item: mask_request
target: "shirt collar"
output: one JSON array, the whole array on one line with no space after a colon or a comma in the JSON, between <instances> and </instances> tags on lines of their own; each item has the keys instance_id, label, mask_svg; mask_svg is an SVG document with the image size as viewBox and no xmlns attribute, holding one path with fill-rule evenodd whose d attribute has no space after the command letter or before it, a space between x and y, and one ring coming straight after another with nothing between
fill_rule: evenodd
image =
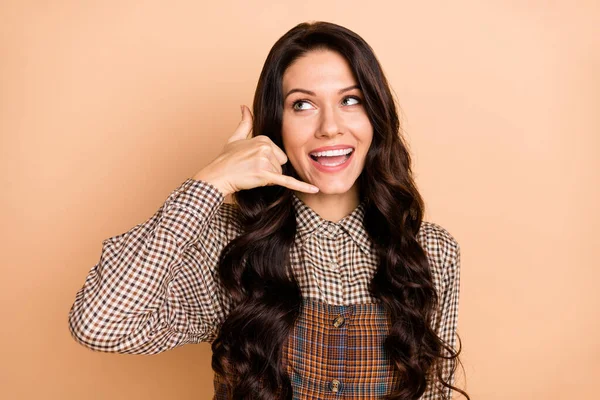
<instances>
[{"instance_id":1,"label":"shirt collar","mask_svg":"<svg viewBox=\"0 0 600 400\"><path fill-rule=\"evenodd\" d=\"M371 253L371 241L363 225L363 221L365 213L365 201L362 201L352 212L336 223L324 219L306 204L294 193L292 193L293 202L296 214L297 230L298 239L302 244L311 234L319 232L329 237L335 238L341 231L345 231L361 249L367 255Z\"/></svg>"}]
</instances>

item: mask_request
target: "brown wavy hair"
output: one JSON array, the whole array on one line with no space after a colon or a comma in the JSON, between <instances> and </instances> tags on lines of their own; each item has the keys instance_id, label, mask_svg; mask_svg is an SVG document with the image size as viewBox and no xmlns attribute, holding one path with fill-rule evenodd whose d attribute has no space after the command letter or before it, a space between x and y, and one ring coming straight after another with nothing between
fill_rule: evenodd
<instances>
[{"instance_id":1,"label":"brown wavy hair","mask_svg":"<svg viewBox=\"0 0 600 400\"><path fill-rule=\"evenodd\" d=\"M365 108L373 128L373 138L359 181L360 202L366 199L364 225L379 255L380 263L371 283L370 293L381 301L391 316L392 326L384 345L401 379L401 387L385 399L419 399L432 379L470 398L467 393L444 380L442 360L450 358L455 373L459 353L438 337L430 324L438 304L438 298L426 254L416 237L422 223L424 204L412 176L410 155L400 133L400 124L394 100L381 67L372 49L360 36L344 27L328 22L299 23L274 44L263 66L254 97L253 135L266 135L283 150L281 130L283 110L282 78L287 66L310 51L325 49L338 52L347 60L363 92ZM230 399L292 399L292 387L282 362L282 348L299 314L302 301L301 292L291 270L289 254L296 232L296 222L291 189L275 185L239 191L232 196L238 207L243 233L227 245L220 254L218 272L223 285L231 296L234 305L212 344L212 369L225 379ZM283 174L299 177L289 162L282 166Z\"/></svg>"}]
</instances>

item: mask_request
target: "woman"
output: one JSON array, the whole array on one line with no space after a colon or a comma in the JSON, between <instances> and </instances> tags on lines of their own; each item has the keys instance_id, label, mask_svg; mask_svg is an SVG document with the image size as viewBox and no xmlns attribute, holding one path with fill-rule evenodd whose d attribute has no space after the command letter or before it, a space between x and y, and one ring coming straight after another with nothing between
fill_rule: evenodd
<instances>
[{"instance_id":1,"label":"woman","mask_svg":"<svg viewBox=\"0 0 600 400\"><path fill-rule=\"evenodd\" d=\"M80 343L94 350L152 355L187 343L212 342L216 399L319 399L335 394L351 399L450 399L452 390L468 395L452 385L460 351L454 352L459 290L460 246L442 226L422 221L424 205L412 177L410 157L399 133L399 117L384 74L370 46L354 32L330 22L299 23L274 44L263 67L254 98L254 116L242 105L242 121L218 157L172 192L162 207L150 219L127 232L104 241L100 262L91 270L69 314L72 335ZM223 203L227 194L233 194L234 204Z\"/></svg>"}]
</instances>

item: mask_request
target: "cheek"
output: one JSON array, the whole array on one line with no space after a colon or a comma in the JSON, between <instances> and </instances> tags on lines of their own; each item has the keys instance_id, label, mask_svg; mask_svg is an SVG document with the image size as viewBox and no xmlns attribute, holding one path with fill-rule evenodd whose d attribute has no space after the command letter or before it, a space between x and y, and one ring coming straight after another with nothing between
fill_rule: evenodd
<instances>
[{"instance_id":1,"label":"cheek","mask_svg":"<svg viewBox=\"0 0 600 400\"><path fill-rule=\"evenodd\" d=\"M358 132L357 139L361 144L366 154L372 142L373 138L373 133L372 129L370 125L366 125L363 129L356 131Z\"/></svg>"},{"instance_id":2,"label":"cheek","mask_svg":"<svg viewBox=\"0 0 600 400\"><path fill-rule=\"evenodd\" d=\"M372 125L366 113L356 113L351 115L350 115L346 122L346 126L352 131L353 131L358 140L364 142L368 140L372 137L373 133Z\"/></svg>"},{"instance_id":3,"label":"cheek","mask_svg":"<svg viewBox=\"0 0 600 400\"><path fill-rule=\"evenodd\" d=\"M302 147L306 139L306 135L301 128L301 127L283 123L282 128L282 141L285 148L286 153L290 156L293 154L303 151Z\"/></svg>"},{"instance_id":4,"label":"cheek","mask_svg":"<svg viewBox=\"0 0 600 400\"><path fill-rule=\"evenodd\" d=\"M356 123L360 132L364 132L364 134L368 136L372 136L373 127L370 121L366 115L363 115L362 119L357 120Z\"/></svg>"},{"instance_id":5,"label":"cheek","mask_svg":"<svg viewBox=\"0 0 600 400\"><path fill-rule=\"evenodd\" d=\"M373 139L373 132L371 128L369 131L368 129L366 136L365 134L364 143L368 145L367 148L370 147L371 144Z\"/></svg>"},{"instance_id":6,"label":"cheek","mask_svg":"<svg viewBox=\"0 0 600 400\"><path fill-rule=\"evenodd\" d=\"M282 141L283 147L282 149L286 154L289 160L294 166L299 156L298 153L299 150L298 145L293 139L294 135L289 132L282 131Z\"/></svg>"}]
</instances>

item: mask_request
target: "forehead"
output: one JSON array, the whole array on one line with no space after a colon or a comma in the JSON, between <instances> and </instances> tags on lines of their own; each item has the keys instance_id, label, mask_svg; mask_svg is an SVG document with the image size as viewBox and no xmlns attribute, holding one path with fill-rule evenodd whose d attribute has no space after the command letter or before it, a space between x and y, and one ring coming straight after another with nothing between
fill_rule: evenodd
<instances>
[{"instance_id":1,"label":"forehead","mask_svg":"<svg viewBox=\"0 0 600 400\"><path fill-rule=\"evenodd\" d=\"M324 90L329 86L334 88L346 87L356 83L355 78L348 62L343 56L336 52L329 50L313 50L295 60L285 71L283 77L283 88L284 92L290 89L295 88L313 89L318 90L321 86Z\"/></svg>"}]
</instances>

